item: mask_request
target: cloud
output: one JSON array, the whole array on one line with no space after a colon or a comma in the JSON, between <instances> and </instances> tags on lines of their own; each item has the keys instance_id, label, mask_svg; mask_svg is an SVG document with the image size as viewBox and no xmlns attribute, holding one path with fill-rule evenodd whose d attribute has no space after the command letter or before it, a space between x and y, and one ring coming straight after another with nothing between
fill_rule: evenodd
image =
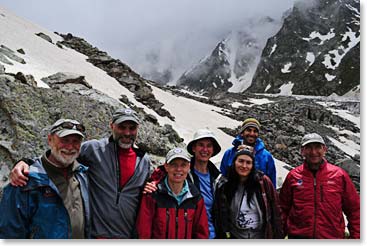
<instances>
[{"instance_id":1,"label":"cloud","mask_svg":"<svg viewBox=\"0 0 367 246\"><path fill-rule=\"evenodd\" d=\"M10 1L0 0L0 5L7 7L19 16L24 17L52 31L63 33L71 33L85 39L93 45L126 63L139 73L145 74L153 69L163 71L169 67L172 71L172 78L175 78L210 52L223 37L232 29L238 29L242 26L246 26L249 18L256 16L269 16L276 19L280 18L283 12L292 6L294 0L225 0L183 0L179 1L165 0L150 1L146 0L123 1L85 0L69 0L59 1L37 0L30 1L22 0L14 0ZM148 57L156 57L153 63Z\"/></svg>"}]
</instances>

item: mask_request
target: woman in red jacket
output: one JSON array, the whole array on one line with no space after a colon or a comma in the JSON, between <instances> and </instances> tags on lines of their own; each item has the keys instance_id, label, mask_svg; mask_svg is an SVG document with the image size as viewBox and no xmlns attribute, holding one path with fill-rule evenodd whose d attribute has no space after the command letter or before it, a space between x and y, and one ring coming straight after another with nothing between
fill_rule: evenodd
<instances>
[{"instance_id":1,"label":"woman in red jacket","mask_svg":"<svg viewBox=\"0 0 367 246\"><path fill-rule=\"evenodd\" d=\"M209 236L208 225L208 221L205 208L204 201L196 187L185 179L190 169L190 157L184 149L176 148L169 151L166 157L166 161L164 167L167 173L166 177L159 183L156 191L152 193L143 195L140 208L137 219L137 230L139 238L144 239L207 239Z\"/></svg>"},{"instance_id":2,"label":"woman in red jacket","mask_svg":"<svg viewBox=\"0 0 367 246\"><path fill-rule=\"evenodd\" d=\"M280 192L280 203L282 211L283 223L285 226L285 233L288 234L288 238L296 238L335 239L341 239L345 238L345 224L343 212L348 220L348 227L351 239L360 239L360 198L348 174L341 168L327 162L324 157L327 150L325 143L322 137L315 133L311 133L304 136L302 140L301 149L301 153L304 158L304 163L289 172L284 182Z\"/></svg>"}]
</instances>

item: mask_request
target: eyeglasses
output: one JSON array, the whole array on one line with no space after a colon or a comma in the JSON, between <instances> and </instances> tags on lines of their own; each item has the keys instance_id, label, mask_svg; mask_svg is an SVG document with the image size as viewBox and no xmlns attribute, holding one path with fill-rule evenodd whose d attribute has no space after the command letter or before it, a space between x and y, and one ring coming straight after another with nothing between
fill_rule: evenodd
<instances>
[{"instance_id":1,"label":"eyeglasses","mask_svg":"<svg viewBox=\"0 0 367 246\"><path fill-rule=\"evenodd\" d=\"M74 129L80 131L82 133L86 132L85 131L85 129L84 125L77 123L68 122L64 122L60 124L56 126L55 126L51 129L51 133L53 133L59 130L64 129Z\"/></svg>"}]
</instances>

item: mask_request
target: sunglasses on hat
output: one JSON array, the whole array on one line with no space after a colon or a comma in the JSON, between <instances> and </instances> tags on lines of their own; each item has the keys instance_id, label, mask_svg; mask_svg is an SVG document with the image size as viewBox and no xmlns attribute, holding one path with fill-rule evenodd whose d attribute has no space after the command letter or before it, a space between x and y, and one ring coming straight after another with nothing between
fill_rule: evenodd
<instances>
[{"instance_id":1,"label":"sunglasses on hat","mask_svg":"<svg viewBox=\"0 0 367 246\"><path fill-rule=\"evenodd\" d=\"M51 133L53 133L59 130L66 129L72 129L80 131L82 133L86 132L85 131L85 129L84 125L80 124L81 123L64 122L60 124L55 126L51 129Z\"/></svg>"}]
</instances>

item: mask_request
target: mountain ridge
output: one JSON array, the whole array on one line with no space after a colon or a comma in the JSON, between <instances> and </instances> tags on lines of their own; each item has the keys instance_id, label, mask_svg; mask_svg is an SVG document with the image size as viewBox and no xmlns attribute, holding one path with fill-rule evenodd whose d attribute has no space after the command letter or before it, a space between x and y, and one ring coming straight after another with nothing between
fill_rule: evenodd
<instances>
[{"instance_id":1,"label":"mountain ridge","mask_svg":"<svg viewBox=\"0 0 367 246\"><path fill-rule=\"evenodd\" d=\"M182 75L177 82L178 86L206 95L210 95L223 91L243 93L248 92L287 95L316 95L328 96L334 93L340 96L358 90L360 82L360 7L359 0L341 0L336 1L316 0L312 1L297 1L292 8L284 13L280 28L276 30L274 25L273 35L268 35L263 45L250 35L242 36L245 40L236 51L230 50L228 40L235 42L240 39L231 34L217 44L210 55ZM263 23L272 23L271 19ZM253 52L257 46L259 52ZM253 49L246 49L253 44ZM237 72L242 70L242 74Z\"/></svg>"}]
</instances>

